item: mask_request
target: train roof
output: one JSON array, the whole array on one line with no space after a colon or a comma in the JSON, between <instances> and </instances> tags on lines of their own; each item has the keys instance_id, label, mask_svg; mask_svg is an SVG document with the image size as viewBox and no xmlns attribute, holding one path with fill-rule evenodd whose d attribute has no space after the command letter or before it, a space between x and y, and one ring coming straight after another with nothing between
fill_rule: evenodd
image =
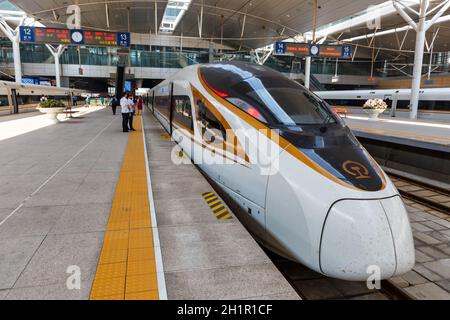
<instances>
[{"instance_id":1,"label":"train roof","mask_svg":"<svg viewBox=\"0 0 450 320\"><path fill-rule=\"evenodd\" d=\"M267 67L253 63L248 62L234 61L229 62L216 62L208 64L203 64L199 66L200 74L209 77L214 77L216 82L224 81L228 83L234 83L242 81L249 78L256 77L258 78L263 77L284 77L282 74Z\"/></svg>"},{"instance_id":2,"label":"train roof","mask_svg":"<svg viewBox=\"0 0 450 320\"><path fill-rule=\"evenodd\" d=\"M8 81L0 81L0 94L7 94L7 88L12 89L19 91L29 91L34 94L46 94L53 95L73 93L80 94L85 93L88 91L78 89L62 87L47 86L31 84L27 84L19 83Z\"/></svg>"}]
</instances>

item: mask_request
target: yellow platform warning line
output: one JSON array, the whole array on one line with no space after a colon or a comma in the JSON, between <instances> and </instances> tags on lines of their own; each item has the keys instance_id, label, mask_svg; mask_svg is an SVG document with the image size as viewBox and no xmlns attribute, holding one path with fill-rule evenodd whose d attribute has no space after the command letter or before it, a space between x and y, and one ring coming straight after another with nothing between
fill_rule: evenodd
<instances>
[{"instance_id":1,"label":"yellow platform warning line","mask_svg":"<svg viewBox=\"0 0 450 320\"><path fill-rule=\"evenodd\" d=\"M213 192L206 192L202 194L202 195L207 204L217 219L221 220L225 220L232 219L232 215L228 210L227 208L222 202L217 195Z\"/></svg>"},{"instance_id":2,"label":"yellow platform warning line","mask_svg":"<svg viewBox=\"0 0 450 320\"><path fill-rule=\"evenodd\" d=\"M103 245L89 299L98 300L158 300L158 291L155 258L146 173L146 168L141 121L137 120L134 124L136 131L130 133L129 139L114 197Z\"/></svg>"},{"instance_id":3,"label":"yellow platform warning line","mask_svg":"<svg viewBox=\"0 0 450 320\"><path fill-rule=\"evenodd\" d=\"M370 128L365 126L359 125L349 124L350 128L367 132L367 133L383 135L404 137L417 140L421 140L433 142L443 144L448 144L450 138L444 137L435 136L431 135L415 133L397 130L386 129L382 129Z\"/></svg>"}]
</instances>

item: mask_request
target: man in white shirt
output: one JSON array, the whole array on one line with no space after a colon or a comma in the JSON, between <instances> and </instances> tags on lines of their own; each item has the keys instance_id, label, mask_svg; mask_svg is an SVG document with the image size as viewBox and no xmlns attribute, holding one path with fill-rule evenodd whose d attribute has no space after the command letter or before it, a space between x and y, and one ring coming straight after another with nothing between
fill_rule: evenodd
<instances>
[{"instance_id":1,"label":"man in white shirt","mask_svg":"<svg viewBox=\"0 0 450 320\"><path fill-rule=\"evenodd\" d=\"M123 132L129 132L128 124L130 111L129 106L128 96L127 93L124 93L122 98L120 100L121 111L122 117L122 124Z\"/></svg>"},{"instance_id":2,"label":"man in white shirt","mask_svg":"<svg viewBox=\"0 0 450 320\"><path fill-rule=\"evenodd\" d=\"M135 110L134 101L133 102L133 97L130 93L130 95L128 95L128 106L130 111L129 112L129 120L128 118L129 124L129 128L131 131L135 131L135 129L133 127L133 118Z\"/></svg>"}]
</instances>

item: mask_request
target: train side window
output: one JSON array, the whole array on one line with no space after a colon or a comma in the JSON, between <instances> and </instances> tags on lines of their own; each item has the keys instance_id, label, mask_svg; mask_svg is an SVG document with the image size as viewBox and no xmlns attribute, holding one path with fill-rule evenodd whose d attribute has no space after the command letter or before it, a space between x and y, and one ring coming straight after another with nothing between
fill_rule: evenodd
<instances>
[{"instance_id":1,"label":"train side window","mask_svg":"<svg viewBox=\"0 0 450 320\"><path fill-rule=\"evenodd\" d=\"M0 93L0 108L3 107L7 107L9 106L9 102L8 97L7 95L1 95Z\"/></svg>"},{"instance_id":2,"label":"train side window","mask_svg":"<svg viewBox=\"0 0 450 320\"><path fill-rule=\"evenodd\" d=\"M218 144L226 142L226 131L222 124L217 118L206 106L200 99L197 102L198 109L197 120L198 121L202 136L205 142L210 143Z\"/></svg>"},{"instance_id":3,"label":"train side window","mask_svg":"<svg viewBox=\"0 0 450 320\"><path fill-rule=\"evenodd\" d=\"M191 131L193 130L193 124L192 113L191 102L189 96L173 96L173 122L178 125L182 127Z\"/></svg>"}]
</instances>

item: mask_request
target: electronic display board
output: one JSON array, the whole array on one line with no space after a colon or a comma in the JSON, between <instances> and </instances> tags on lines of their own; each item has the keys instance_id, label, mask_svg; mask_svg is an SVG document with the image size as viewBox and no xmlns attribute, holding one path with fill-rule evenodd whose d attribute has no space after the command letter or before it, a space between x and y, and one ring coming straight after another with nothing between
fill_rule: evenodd
<instances>
[{"instance_id":1,"label":"electronic display board","mask_svg":"<svg viewBox=\"0 0 450 320\"><path fill-rule=\"evenodd\" d=\"M324 45L301 43L277 42L275 45L275 54L301 56L324 57L337 58L346 59L351 58L352 52L351 45Z\"/></svg>"},{"instance_id":2,"label":"electronic display board","mask_svg":"<svg viewBox=\"0 0 450 320\"><path fill-rule=\"evenodd\" d=\"M35 27L28 27L20 26L20 38L22 42L44 43L57 44L71 44L70 34L70 30L66 29L47 28Z\"/></svg>"},{"instance_id":3,"label":"electronic display board","mask_svg":"<svg viewBox=\"0 0 450 320\"><path fill-rule=\"evenodd\" d=\"M92 45L113 46L117 46L118 42L117 41L117 34L114 32L92 31L84 31L84 44L87 45Z\"/></svg>"},{"instance_id":4,"label":"electronic display board","mask_svg":"<svg viewBox=\"0 0 450 320\"><path fill-rule=\"evenodd\" d=\"M130 38L130 33L126 32L112 32L69 29L46 28L38 27L30 27L20 26L20 38L21 42L37 43L42 44L82 45L97 46L129 47L131 43Z\"/></svg>"},{"instance_id":5,"label":"electronic display board","mask_svg":"<svg viewBox=\"0 0 450 320\"><path fill-rule=\"evenodd\" d=\"M329 57L340 58L342 54L342 46L325 45L321 45L320 48L319 53L319 57Z\"/></svg>"},{"instance_id":6,"label":"electronic display board","mask_svg":"<svg viewBox=\"0 0 450 320\"><path fill-rule=\"evenodd\" d=\"M293 53L294 55L301 56L308 56L309 54L309 48L310 48L309 44L303 43L304 44L292 43L287 43L286 46L286 53Z\"/></svg>"}]
</instances>

